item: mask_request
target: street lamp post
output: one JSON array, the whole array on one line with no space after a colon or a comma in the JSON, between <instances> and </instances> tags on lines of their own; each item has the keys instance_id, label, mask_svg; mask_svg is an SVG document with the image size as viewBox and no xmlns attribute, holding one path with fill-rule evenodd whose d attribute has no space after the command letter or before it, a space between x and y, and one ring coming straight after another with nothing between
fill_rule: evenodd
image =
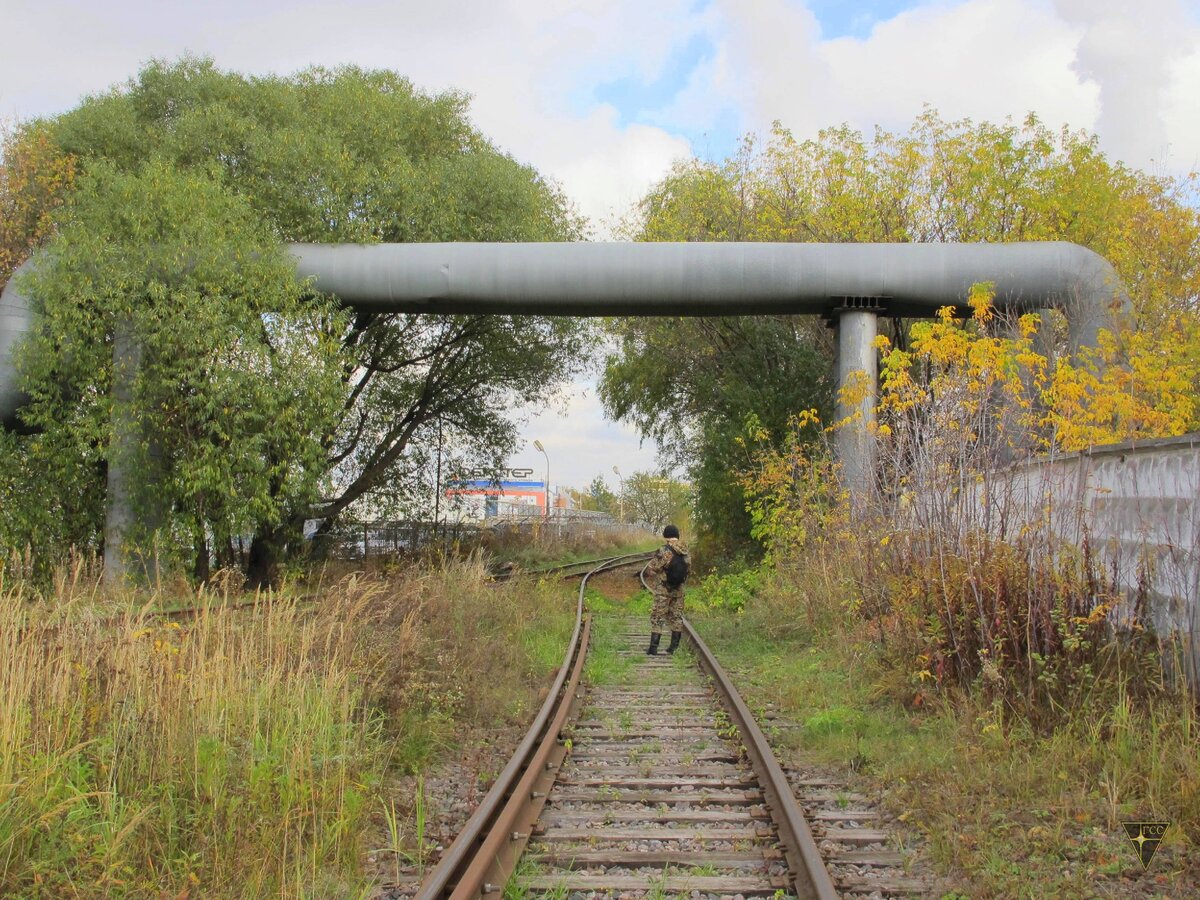
<instances>
[{"instance_id":1,"label":"street lamp post","mask_svg":"<svg viewBox=\"0 0 1200 900\"><path fill-rule=\"evenodd\" d=\"M548 454L545 449L540 440L534 440L534 447L546 457L545 501L545 517L548 522L550 515L550 486L549 475L550 471Z\"/></svg>"},{"instance_id":2,"label":"street lamp post","mask_svg":"<svg viewBox=\"0 0 1200 900\"><path fill-rule=\"evenodd\" d=\"M619 501L619 520L622 524L624 520L623 505L623 496L624 492L623 487L623 479L619 470L618 466L614 465L612 469L614 473L619 478L619 493L618 497Z\"/></svg>"},{"instance_id":3,"label":"street lamp post","mask_svg":"<svg viewBox=\"0 0 1200 900\"><path fill-rule=\"evenodd\" d=\"M438 439L435 484L435 504L433 528L433 534L436 540L440 526L440 506L442 486L442 463L443 435L442 420L438 417Z\"/></svg>"}]
</instances>

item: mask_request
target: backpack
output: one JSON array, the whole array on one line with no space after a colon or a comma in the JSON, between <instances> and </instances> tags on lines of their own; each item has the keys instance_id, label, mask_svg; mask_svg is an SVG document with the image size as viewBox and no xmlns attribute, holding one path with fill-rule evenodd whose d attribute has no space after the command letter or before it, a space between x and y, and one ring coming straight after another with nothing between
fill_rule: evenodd
<instances>
[{"instance_id":1,"label":"backpack","mask_svg":"<svg viewBox=\"0 0 1200 900\"><path fill-rule=\"evenodd\" d=\"M684 584L689 574L689 563L683 554L676 551L668 544L667 548L671 553L671 559L664 570L665 582L668 588L679 588Z\"/></svg>"}]
</instances>

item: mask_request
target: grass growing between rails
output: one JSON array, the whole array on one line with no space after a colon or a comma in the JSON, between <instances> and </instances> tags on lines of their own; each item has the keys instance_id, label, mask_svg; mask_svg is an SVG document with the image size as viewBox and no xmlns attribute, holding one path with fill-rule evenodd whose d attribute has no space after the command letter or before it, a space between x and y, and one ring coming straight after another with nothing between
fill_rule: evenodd
<instances>
[{"instance_id":1,"label":"grass growing between rails","mask_svg":"<svg viewBox=\"0 0 1200 900\"><path fill-rule=\"evenodd\" d=\"M675 676L668 670L649 673L638 671L635 660L620 653L631 648L640 651L646 648L650 633L649 620L653 597L641 587L634 573L625 571L605 575L591 580L585 596L585 602L593 617L592 635L584 675L586 682L595 686L642 686L673 683ZM695 662L689 647L685 644L670 658L675 668L691 668ZM625 633L631 622L635 623L634 630L644 633L645 639L639 635L631 640ZM662 643L660 654L666 654L666 643Z\"/></svg>"},{"instance_id":2,"label":"grass growing between rails","mask_svg":"<svg viewBox=\"0 0 1200 900\"><path fill-rule=\"evenodd\" d=\"M649 614L652 601L651 595L642 588L635 569L624 569L591 578L585 594L585 606L592 616L592 635L585 671L585 679L592 685L627 685L635 682L634 661L618 653L630 645L629 639L622 635L629 621L636 620L645 626L648 641L649 629Z\"/></svg>"},{"instance_id":3,"label":"grass growing between rails","mask_svg":"<svg viewBox=\"0 0 1200 900\"><path fill-rule=\"evenodd\" d=\"M1200 724L1191 701L1137 684L1136 673L1104 676L1090 696L1050 723L1031 720L989 697L984 684L932 693L923 679L901 679L881 647L877 631L848 610L852 597L836 594L837 579L823 580L806 571L740 576L724 587L717 582L689 596L690 616L753 704L775 703L783 717L801 727L777 731L776 737L801 759L854 770L884 792L888 806L927 838L929 855L936 868L970 897L1198 896L1200 876L1195 843L1200 830ZM1173 826L1148 871L1144 873L1121 827L1123 821L1170 821ZM826 589L818 609L807 603Z\"/></svg>"},{"instance_id":4,"label":"grass growing between rails","mask_svg":"<svg viewBox=\"0 0 1200 900\"><path fill-rule=\"evenodd\" d=\"M193 622L163 622L142 611L154 603L128 603L120 618L98 617L86 585L60 596L35 597L18 584L0 585L0 895L18 897L162 897L362 896L372 889L362 865L373 815L395 808L384 787L388 771L418 771L466 725L527 719L563 651L572 611L550 587L490 586L477 563L446 563L381 578L353 576L321 588L317 604L264 596L253 612L215 606Z\"/></svg>"}]
</instances>

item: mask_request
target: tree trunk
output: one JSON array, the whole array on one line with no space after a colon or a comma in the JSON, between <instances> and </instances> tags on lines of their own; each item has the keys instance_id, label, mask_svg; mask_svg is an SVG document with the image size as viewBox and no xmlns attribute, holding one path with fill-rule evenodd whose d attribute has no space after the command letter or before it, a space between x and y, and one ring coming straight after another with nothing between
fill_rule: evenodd
<instances>
[{"instance_id":1,"label":"tree trunk","mask_svg":"<svg viewBox=\"0 0 1200 900\"><path fill-rule=\"evenodd\" d=\"M194 576L197 583L202 585L207 584L211 577L210 556L210 550L206 535L202 529L196 545L196 557L194 571Z\"/></svg>"},{"instance_id":2,"label":"tree trunk","mask_svg":"<svg viewBox=\"0 0 1200 900\"><path fill-rule=\"evenodd\" d=\"M146 428L136 405L136 383L143 356L143 348L138 340L132 318L125 317L114 326L112 357L112 431L107 455L103 582L108 591L119 591L131 585L157 585L160 573L158 544L170 509L161 494L164 465L161 444Z\"/></svg>"},{"instance_id":3,"label":"tree trunk","mask_svg":"<svg viewBox=\"0 0 1200 900\"><path fill-rule=\"evenodd\" d=\"M212 546L212 553L217 571L223 569L242 568L241 561L238 556L237 548L232 537L214 535Z\"/></svg>"},{"instance_id":4,"label":"tree trunk","mask_svg":"<svg viewBox=\"0 0 1200 900\"><path fill-rule=\"evenodd\" d=\"M250 545L247 564L247 588L269 588L277 584L280 564L282 559L285 542L282 528L264 528L255 534Z\"/></svg>"},{"instance_id":5,"label":"tree trunk","mask_svg":"<svg viewBox=\"0 0 1200 900\"><path fill-rule=\"evenodd\" d=\"M247 588L264 588L277 586L280 566L290 552L294 555L302 549L305 519L303 515L287 516L279 526L263 526L254 534L247 556Z\"/></svg>"}]
</instances>

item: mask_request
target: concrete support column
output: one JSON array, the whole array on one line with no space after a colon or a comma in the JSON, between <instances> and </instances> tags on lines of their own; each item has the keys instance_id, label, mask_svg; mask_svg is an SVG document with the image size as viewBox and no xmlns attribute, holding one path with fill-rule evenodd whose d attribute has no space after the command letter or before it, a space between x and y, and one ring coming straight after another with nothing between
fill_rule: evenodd
<instances>
[{"instance_id":1,"label":"concrete support column","mask_svg":"<svg viewBox=\"0 0 1200 900\"><path fill-rule=\"evenodd\" d=\"M835 433L835 451L842 468L843 485L849 490L855 503L859 503L874 491L875 448L870 426L874 421L878 378L877 351L875 345L878 329L877 312L866 310L842 310L838 312L837 385L839 392L837 419L841 421L854 417ZM853 403L845 403L840 395L844 388L855 394Z\"/></svg>"},{"instance_id":2,"label":"concrete support column","mask_svg":"<svg viewBox=\"0 0 1200 900\"><path fill-rule=\"evenodd\" d=\"M140 347L134 336L132 323L127 320L118 323L113 336L112 365L112 428L107 465L106 513L104 531L104 585L111 589L121 589L129 581L128 552L127 542L134 524L135 493L133 480L138 452L138 430L133 406L136 377L141 355Z\"/></svg>"},{"instance_id":3,"label":"concrete support column","mask_svg":"<svg viewBox=\"0 0 1200 900\"><path fill-rule=\"evenodd\" d=\"M119 590L132 584L156 584L158 576L157 555L153 544L162 521L158 484L161 474L158 448L144 446L145 434L135 403L136 381L143 354L132 320L126 319L117 324L113 335L112 410L112 433L108 452L103 581L107 589Z\"/></svg>"}]
</instances>

